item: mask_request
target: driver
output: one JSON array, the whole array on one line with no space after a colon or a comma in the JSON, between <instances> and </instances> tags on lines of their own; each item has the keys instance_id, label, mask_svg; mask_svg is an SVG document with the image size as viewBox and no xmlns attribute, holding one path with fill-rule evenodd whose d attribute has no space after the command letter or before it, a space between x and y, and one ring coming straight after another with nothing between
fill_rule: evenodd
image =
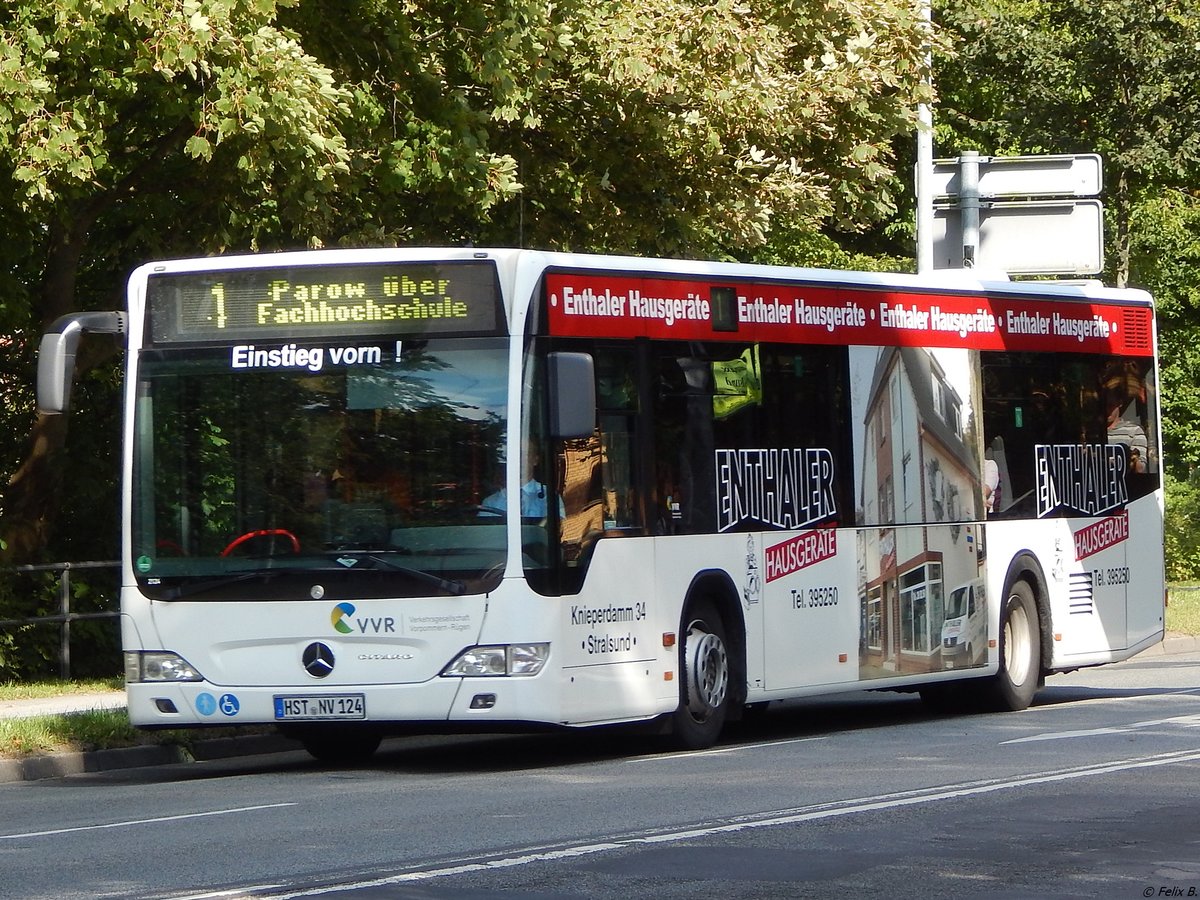
<instances>
[{"instance_id":1,"label":"driver","mask_svg":"<svg viewBox=\"0 0 1200 900\"><path fill-rule=\"evenodd\" d=\"M547 514L547 487L540 477L541 452L537 446L530 446L524 455L524 474L520 494L520 513L523 518L545 518ZM486 497L482 502L479 516L501 516L506 509L507 497L506 489L503 485L500 489ZM560 497L559 504L560 516L565 511Z\"/></svg>"}]
</instances>

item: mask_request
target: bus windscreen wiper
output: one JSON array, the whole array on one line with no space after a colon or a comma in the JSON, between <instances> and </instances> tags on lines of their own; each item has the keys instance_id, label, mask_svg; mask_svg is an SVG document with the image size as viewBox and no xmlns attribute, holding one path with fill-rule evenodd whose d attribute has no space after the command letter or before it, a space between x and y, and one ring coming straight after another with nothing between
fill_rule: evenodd
<instances>
[{"instance_id":1,"label":"bus windscreen wiper","mask_svg":"<svg viewBox=\"0 0 1200 900\"><path fill-rule=\"evenodd\" d=\"M395 553L390 550L376 550L364 549L352 550L346 549L332 554L334 561L343 566L345 570L351 569L357 561L366 560L385 568L405 574L420 582L437 588L442 591L456 596L466 593L466 586L462 581L443 578L432 573L396 562L385 554Z\"/></svg>"},{"instance_id":2,"label":"bus windscreen wiper","mask_svg":"<svg viewBox=\"0 0 1200 900\"><path fill-rule=\"evenodd\" d=\"M175 600L218 589L225 586L261 578L265 581L286 571L275 567L269 567L250 570L245 570L200 581L176 586L165 591L162 596L163 600Z\"/></svg>"}]
</instances>

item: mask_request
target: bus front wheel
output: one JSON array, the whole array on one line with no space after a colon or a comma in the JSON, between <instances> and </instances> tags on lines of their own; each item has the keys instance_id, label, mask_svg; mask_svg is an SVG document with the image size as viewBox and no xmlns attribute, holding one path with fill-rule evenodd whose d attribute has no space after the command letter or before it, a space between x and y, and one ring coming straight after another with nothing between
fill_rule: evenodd
<instances>
[{"instance_id":1,"label":"bus front wheel","mask_svg":"<svg viewBox=\"0 0 1200 900\"><path fill-rule=\"evenodd\" d=\"M1004 606L1001 611L999 647L1000 669L992 680L990 698L992 707L999 710L1016 711L1028 708L1039 685L1041 660L1041 646L1038 610L1032 589L1026 581L1018 580L1006 592Z\"/></svg>"},{"instance_id":2,"label":"bus front wheel","mask_svg":"<svg viewBox=\"0 0 1200 900\"><path fill-rule=\"evenodd\" d=\"M673 720L674 743L685 749L703 749L715 743L724 725L728 711L731 670L724 623L711 601L700 601L689 606L680 644L680 703Z\"/></svg>"},{"instance_id":3,"label":"bus front wheel","mask_svg":"<svg viewBox=\"0 0 1200 900\"><path fill-rule=\"evenodd\" d=\"M299 739L308 753L318 761L331 764L354 764L368 761L380 745L383 735L374 729L350 728L341 728L334 726L321 727L319 726L291 732L291 736Z\"/></svg>"}]
</instances>

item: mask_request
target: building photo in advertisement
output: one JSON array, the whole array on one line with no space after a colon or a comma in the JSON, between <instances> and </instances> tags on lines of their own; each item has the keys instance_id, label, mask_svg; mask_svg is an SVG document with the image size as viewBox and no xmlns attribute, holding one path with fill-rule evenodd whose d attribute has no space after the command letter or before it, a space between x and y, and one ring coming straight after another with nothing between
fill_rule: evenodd
<instances>
[{"instance_id":1,"label":"building photo in advertisement","mask_svg":"<svg viewBox=\"0 0 1200 900\"><path fill-rule=\"evenodd\" d=\"M855 450L857 521L864 527L859 531L860 678L869 679L978 666L986 662L987 599L982 578L984 555L981 521L985 508L985 469L978 425L977 353L963 349L923 349L907 347L852 347L849 354Z\"/></svg>"}]
</instances>

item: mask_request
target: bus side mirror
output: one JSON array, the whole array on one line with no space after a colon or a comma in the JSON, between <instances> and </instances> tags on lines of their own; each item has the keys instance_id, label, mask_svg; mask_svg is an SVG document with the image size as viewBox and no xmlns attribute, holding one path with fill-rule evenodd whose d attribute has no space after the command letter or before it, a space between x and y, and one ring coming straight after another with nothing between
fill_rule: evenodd
<instances>
[{"instance_id":1,"label":"bus side mirror","mask_svg":"<svg viewBox=\"0 0 1200 900\"><path fill-rule=\"evenodd\" d=\"M596 412L594 364L591 354L573 352L553 352L548 355L548 375L550 399L550 431L553 438L568 439L590 437L596 428Z\"/></svg>"},{"instance_id":2,"label":"bus side mirror","mask_svg":"<svg viewBox=\"0 0 1200 900\"><path fill-rule=\"evenodd\" d=\"M46 414L61 414L69 410L77 348L84 332L124 334L126 318L122 312L86 312L64 316L55 321L48 332L43 336L39 347L37 381L37 404L39 412Z\"/></svg>"}]
</instances>

